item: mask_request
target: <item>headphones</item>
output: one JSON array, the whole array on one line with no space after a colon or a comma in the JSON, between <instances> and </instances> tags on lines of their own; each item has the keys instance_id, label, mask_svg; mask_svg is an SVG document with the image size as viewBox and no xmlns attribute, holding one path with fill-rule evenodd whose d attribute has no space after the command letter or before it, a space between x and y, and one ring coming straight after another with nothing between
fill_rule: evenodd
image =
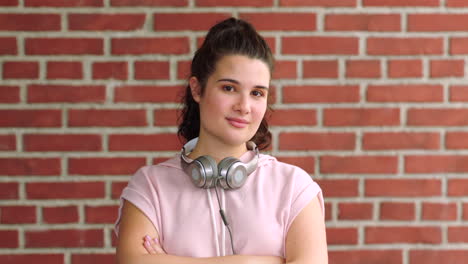
<instances>
[{"instance_id":1,"label":"headphones","mask_svg":"<svg viewBox=\"0 0 468 264\"><path fill-rule=\"evenodd\" d=\"M256 152L254 156L248 163L242 163L239 159L232 157L226 157L217 164L213 158L207 155L199 157L192 161L191 162L187 156L195 147L198 141L198 138L194 138L184 145L181 151L181 162L183 170L191 177L192 181L197 187L206 189L215 187L218 181L221 187L226 190L239 188L244 184L248 177L257 167L259 156L259 151L255 143L251 141L247 142L247 146L248 150Z\"/></svg>"}]
</instances>

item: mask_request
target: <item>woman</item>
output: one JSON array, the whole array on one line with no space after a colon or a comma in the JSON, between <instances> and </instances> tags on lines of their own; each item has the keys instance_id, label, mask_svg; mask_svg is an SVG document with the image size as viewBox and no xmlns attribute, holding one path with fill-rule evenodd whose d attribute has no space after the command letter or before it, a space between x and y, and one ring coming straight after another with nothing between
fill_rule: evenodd
<instances>
[{"instance_id":1,"label":"woman","mask_svg":"<svg viewBox=\"0 0 468 264\"><path fill-rule=\"evenodd\" d=\"M264 40L248 22L231 18L216 24L208 33L202 45L193 58L189 83L185 95L182 121L179 127L179 135L188 141L180 155L160 164L141 168L132 178L122 194L119 218L116 223L116 230L118 235L117 258L120 264L135 263L237 263L327 263L327 252L324 219L323 199L319 186L300 168L280 162L271 156L259 154L258 149L265 149L272 139L265 119L270 91L270 83L273 67L273 55Z\"/></svg>"}]
</instances>

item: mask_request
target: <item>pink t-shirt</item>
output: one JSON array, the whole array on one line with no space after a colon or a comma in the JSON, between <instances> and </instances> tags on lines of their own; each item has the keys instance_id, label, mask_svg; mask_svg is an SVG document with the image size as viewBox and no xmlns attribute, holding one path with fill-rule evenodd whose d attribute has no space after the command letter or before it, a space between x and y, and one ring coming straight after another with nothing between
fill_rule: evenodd
<instances>
[{"instance_id":1,"label":"pink t-shirt","mask_svg":"<svg viewBox=\"0 0 468 264\"><path fill-rule=\"evenodd\" d=\"M175 157L158 165L146 166L137 171L123 191L121 198L131 202L143 212L153 224L160 236L160 241L166 253L179 256L196 257L212 257L232 254L230 237L227 230L223 231L224 227L219 211L218 201L214 189L202 189L197 187L191 182L191 178L182 170L179 154ZM260 154L258 166L241 188L234 190L223 190L218 187L218 193L232 231L234 247L236 254L245 255L265 255L285 257L285 242L288 229L295 218L306 205L317 195L324 213L323 199L321 189L306 172L295 166L280 162L273 157L268 155ZM244 162L249 161L252 156L252 152L247 152L240 159ZM121 207L116 224L116 232L118 233Z\"/></svg>"}]
</instances>

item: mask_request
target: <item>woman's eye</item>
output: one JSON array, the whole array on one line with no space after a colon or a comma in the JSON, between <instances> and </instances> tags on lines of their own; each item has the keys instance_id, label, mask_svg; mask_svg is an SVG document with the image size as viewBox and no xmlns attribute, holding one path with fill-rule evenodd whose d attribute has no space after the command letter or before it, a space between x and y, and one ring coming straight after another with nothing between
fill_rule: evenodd
<instances>
[{"instance_id":1,"label":"woman's eye","mask_svg":"<svg viewBox=\"0 0 468 264\"><path fill-rule=\"evenodd\" d=\"M233 91L234 89L234 87L229 85L224 85L223 88L223 90L228 91Z\"/></svg>"},{"instance_id":2,"label":"woman's eye","mask_svg":"<svg viewBox=\"0 0 468 264\"><path fill-rule=\"evenodd\" d=\"M256 90L251 92L253 93L252 94L257 97L258 96L259 97L264 96L264 93L260 91Z\"/></svg>"}]
</instances>

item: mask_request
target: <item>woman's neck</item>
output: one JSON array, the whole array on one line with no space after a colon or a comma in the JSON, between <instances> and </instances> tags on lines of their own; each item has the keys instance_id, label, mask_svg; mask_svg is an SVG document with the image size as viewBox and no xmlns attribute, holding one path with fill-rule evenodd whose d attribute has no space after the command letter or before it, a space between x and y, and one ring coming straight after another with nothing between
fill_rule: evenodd
<instances>
[{"instance_id":1,"label":"woman's neck","mask_svg":"<svg viewBox=\"0 0 468 264\"><path fill-rule=\"evenodd\" d=\"M228 145L216 140L205 140L201 136L192 152L188 155L190 159L195 159L200 156L208 155L215 159L218 164L222 159L228 157L233 157L238 158L244 154L247 150L246 144L242 144L237 146Z\"/></svg>"}]
</instances>

